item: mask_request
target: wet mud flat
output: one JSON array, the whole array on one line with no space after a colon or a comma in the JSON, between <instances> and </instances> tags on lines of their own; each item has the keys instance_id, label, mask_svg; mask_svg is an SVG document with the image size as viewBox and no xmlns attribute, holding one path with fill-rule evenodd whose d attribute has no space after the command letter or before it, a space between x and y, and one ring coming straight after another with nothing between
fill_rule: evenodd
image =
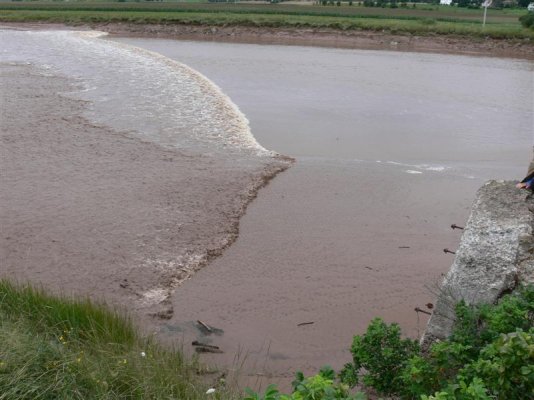
<instances>
[{"instance_id":1,"label":"wet mud flat","mask_svg":"<svg viewBox=\"0 0 534 400\"><path fill-rule=\"evenodd\" d=\"M70 80L31 65L1 63L0 68L1 149L0 168L2 172L0 200L1 235L0 240L0 277L43 286L57 293L78 296L85 296L125 308L147 322L144 326L149 330L153 329L152 321L171 317L174 309L168 299L171 292L234 241L238 233L238 221L256 192L275 175L289 166L291 161L283 158L235 158L177 150L142 140L134 135L94 124L82 116L87 103L67 97L64 93L78 90Z\"/></svg>"}]
</instances>

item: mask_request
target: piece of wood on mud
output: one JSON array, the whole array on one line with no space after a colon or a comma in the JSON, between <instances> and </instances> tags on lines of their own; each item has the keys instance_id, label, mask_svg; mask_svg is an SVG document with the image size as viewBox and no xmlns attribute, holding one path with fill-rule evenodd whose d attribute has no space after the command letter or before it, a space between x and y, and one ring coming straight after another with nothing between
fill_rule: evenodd
<instances>
[{"instance_id":1,"label":"piece of wood on mud","mask_svg":"<svg viewBox=\"0 0 534 400\"><path fill-rule=\"evenodd\" d=\"M208 347L203 346L199 346L194 348L197 353L223 353L223 351L218 348Z\"/></svg>"},{"instance_id":2,"label":"piece of wood on mud","mask_svg":"<svg viewBox=\"0 0 534 400\"><path fill-rule=\"evenodd\" d=\"M203 329L209 333L213 333L213 329L210 326L199 320L197 320L197 322Z\"/></svg>"},{"instance_id":3,"label":"piece of wood on mud","mask_svg":"<svg viewBox=\"0 0 534 400\"><path fill-rule=\"evenodd\" d=\"M423 313L428 315L432 315L432 313L422 309L418 307L415 307L414 311Z\"/></svg>"},{"instance_id":4,"label":"piece of wood on mud","mask_svg":"<svg viewBox=\"0 0 534 400\"><path fill-rule=\"evenodd\" d=\"M211 345L200 342L195 340L195 341L192 342L192 345L194 346L207 347L205 348L221 349L217 346Z\"/></svg>"},{"instance_id":5,"label":"piece of wood on mud","mask_svg":"<svg viewBox=\"0 0 534 400\"><path fill-rule=\"evenodd\" d=\"M304 322L297 324L297 326L301 326L314 324L313 320L312 322Z\"/></svg>"}]
</instances>

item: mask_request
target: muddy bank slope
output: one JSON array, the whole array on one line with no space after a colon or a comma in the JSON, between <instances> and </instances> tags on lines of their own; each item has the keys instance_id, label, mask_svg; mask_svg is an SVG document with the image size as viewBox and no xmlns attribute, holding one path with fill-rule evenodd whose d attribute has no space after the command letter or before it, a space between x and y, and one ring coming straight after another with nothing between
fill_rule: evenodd
<instances>
[{"instance_id":1,"label":"muddy bank slope","mask_svg":"<svg viewBox=\"0 0 534 400\"><path fill-rule=\"evenodd\" d=\"M242 26L222 27L174 25L107 24L109 25L96 25L91 28L105 31L111 34L123 36L127 35L195 40L202 40L259 44L274 44L297 45L359 49L425 52L504 57L530 59L534 60L534 45L530 41L520 40L500 40L488 38L468 38L454 35L446 36L431 36L397 35L384 32L364 31L343 31L332 29L292 28L259 28Z\"/></svg>"}]
</instances>

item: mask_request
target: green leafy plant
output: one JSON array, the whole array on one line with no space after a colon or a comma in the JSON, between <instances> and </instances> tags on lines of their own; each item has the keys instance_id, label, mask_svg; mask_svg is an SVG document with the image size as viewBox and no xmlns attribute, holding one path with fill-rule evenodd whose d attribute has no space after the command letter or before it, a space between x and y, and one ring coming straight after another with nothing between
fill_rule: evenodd
<instances>
[{"instance_id":1,"label":"green leafy plant","mask_svg":"<svg viewBox=\"0 0 534 400\"><path fill-rule=\"evenodd\" d=\"M527 330L532 330L534 314L534 286L527 286L512 294L504 296L498 304L470 307L461 301L456 307L457 318L453 332L448 340L436 343L431 348L428 354L415 356L410 360L402 374L406 392L418 396L435 392L434 399L483 399L487 398L513 400L520 400L525 393L533 393L534 373L530 367L534 362L534 346L532 346L532 334Z\"/></svg>"},{"instance_id":2,"label":"green leafy plant","mask_svg":"<svg viewBox=\"0 0 534 400\"><path fill-rule=\"evenodd\" d=\"M526 394L534 394L534 327L529 332L525 332L520 329L508 334L501 334L499 338L487 346L482 350L478 359L461 370L459 374L460 379L469 383L481 378L489 390L497 399L523 399Z\"/></svg>"},{"instance_id":3,"label":"green leafy plant","mask_svg":"<svg viewBox=\"0 0 534 400\"><path fill-rule=\"evenodd\" d=\"M388 326L381 318L376 318L369 325L366 334L359 336L354 336L351 351L353 358L353 362L345 365L340 375L342 381L352 386L357 385L362 370L366 371L363 375L363 382L382 393L391 394L403 392L404 385L401 378L401 374L410 358L418 354L419 346L416 341L409 339L402 339L400 327L394 323Z\"/></svg>"},{"instance_id":4,"label":"green leafy plant","mask_svg":"<svg viewBox=\"0 0 534 400\"><path fill-rule=\"evenodd\" d=\"M493 400L488 394L488 391L483 382L480 378L477 378L468 385L463 380L458 384L451 384L443 391L437 392L433 395L430 396L422 395L420 400Z\"/></svg>"},{"instance_id":5,"label":"green leafy plant","mask_svg":"<svg viewBox=\"0 0 534 400\"><path fill-rule=\"evenodd\" d=\"M324 366L317 375L306 378L301 372L297 372L295 380L292 382L293 390L292 394L283 394L279 392L276 385L269 385L263 394L257 393L247 387L244 400L366 400L366 396L362 393L350 394L347 386L339 383L335 383L335 372L330 366Z\"/></svg>"}]
</instances>

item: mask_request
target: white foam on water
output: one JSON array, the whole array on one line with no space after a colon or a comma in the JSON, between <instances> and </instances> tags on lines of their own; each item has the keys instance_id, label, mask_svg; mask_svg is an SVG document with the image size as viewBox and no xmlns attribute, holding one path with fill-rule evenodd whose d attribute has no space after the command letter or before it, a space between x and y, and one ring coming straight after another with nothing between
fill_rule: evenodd
<instances>
[{"instance_id":1,"label":"white foam on water","mask_svg":"<svg viewBox=\"0 0 534 400\"><path fill-rule=\"evenodd\" d=\"M406 170L405 172L409 174L421 174L424 172L413 170Z\"/></svg>"},{"instance_id":2,"label":"white foam on water","mask_svg":"<svg viewBox=\"0 0 534 400\"><path fill-rule=\"evenodd\" d=\"M154 288L156 289L151 289L143 293L142 294L143 302L147 304L156 304L160 303L166 299L167 299L168 295L168 291L166 289L162 288Z\"/></svg>"},{"instance_id":3,"label":"white foam on water","mask_svg":"<svg viewBox=\"0 0 534 400\"><path fill-rule=\"evenodd\" d=\"M203 75L185 65L158 54L132 46L101 39L106 33L91 31L80 32L72 31L19 31L5 30L0 32L0 39L3 44L0 54L0 62L30 63L54 73L76 79L81 89L67 95L90 103L87 117L95 123L109 126L118 130L131 132L163 145L209 153L239 153L266 156L276 154L265 149L256 141L250 130L248 120L238 108L216 85Z\"/></svg>"},{"instance_id":4,"label":"white foam on water","mask_svg":"<svg viewBox=\"0 0 534 400\"><path fill-rule=\"evenodd\" d=\"M393 161L386 161L387 164L394 165L402 167L408 167L415 168L420 170L436 172L443 172L451 168L446 166L441 165L421 164L410 164ZM375 161L378 162L382 162L380 161Z\"/></svg>"},{"instance_id":5,"label":"white foam on water","mask_svg":"<svg viewBox=\"0 0 534 400\"><path fill-rule=\"evenodd\" d=\"M428 171L442 172L449 168L442 166L430 166L423 164L421 165L419 165L419 167Z\"/></svg>"}]
</instances>

